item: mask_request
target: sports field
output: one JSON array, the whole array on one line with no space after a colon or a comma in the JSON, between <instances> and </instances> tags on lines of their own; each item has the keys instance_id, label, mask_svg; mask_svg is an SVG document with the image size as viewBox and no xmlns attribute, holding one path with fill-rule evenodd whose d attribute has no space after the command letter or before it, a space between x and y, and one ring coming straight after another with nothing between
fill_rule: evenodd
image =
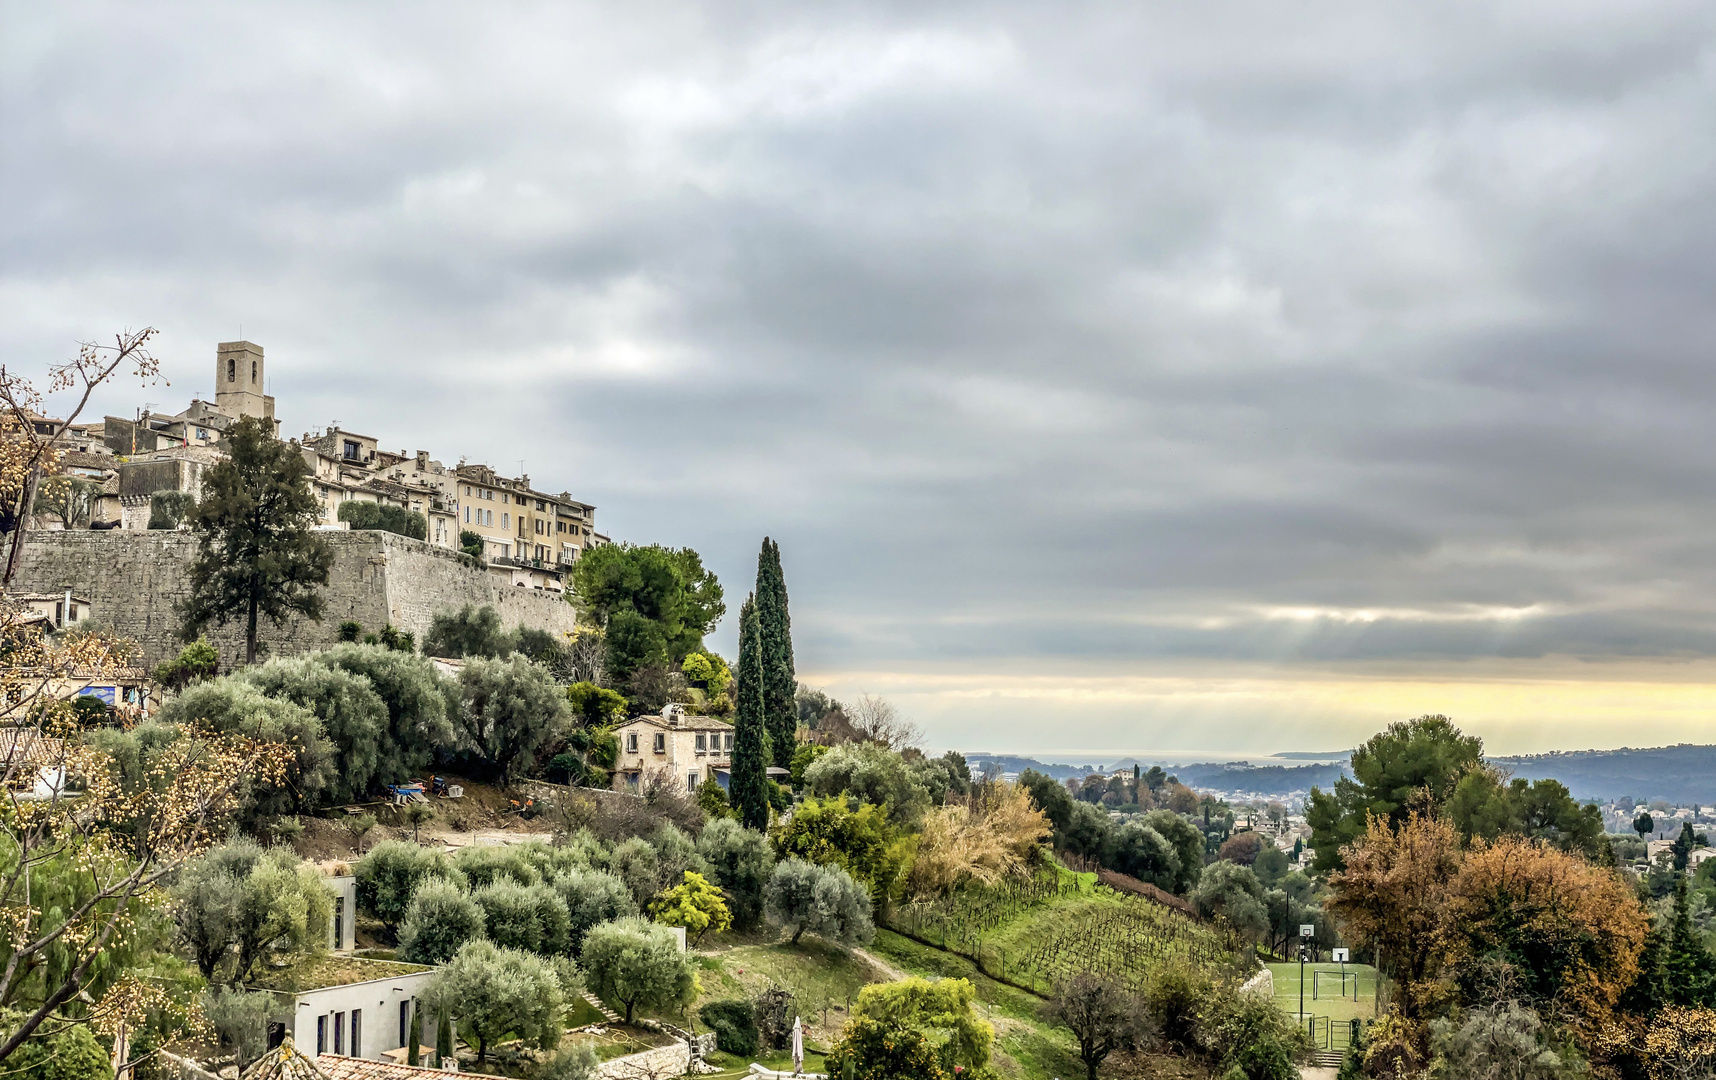
<instances>
[{"instance_id":1,"label":"sports field","mask_svg":"<svg viewBox=\"0 0 1716 1080\"><path fill-rule=\"evenodd\" d=\"M1321 963L1304 965L1304 1012L1308 1015L1325 1016L1338 1021L1355 1018L1372 1019L1376 1014L1376 992L1378 973L1373 966L1354 964L1344 965L1346 975L1344 996L1341 989L1342 965ZM1276 1004L1292 1016L1300 1010L1300 964L1267 964L1273 975Z\"/></svg>"}]
</instances>

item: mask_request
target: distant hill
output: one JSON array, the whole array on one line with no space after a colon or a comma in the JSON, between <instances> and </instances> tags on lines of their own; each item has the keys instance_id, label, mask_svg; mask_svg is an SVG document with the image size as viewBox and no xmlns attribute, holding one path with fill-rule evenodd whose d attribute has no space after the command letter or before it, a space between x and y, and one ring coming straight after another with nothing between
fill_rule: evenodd
<instances>
[{"instance_id":1,"label":"distant hill","mask_svg":"<svg viewBox=\"0 0 1716 1080\"><path fill-rule=\"evenodd\" d=\"M1716 745L1679 744L1675 746L1645 749L1587 750L1489 759L1492 763L1510 771L1516 777L1532 780L1552 778L1565 784L1575 798L1606 801L1626 795L1641 800L1664 799L1674 803L1716 804Z\"/></svg>"},{"instance_id":2,"label":"distant hill","mask_svg":"<svg viewBox=\"0 0 1716 1080\"><path fill-rule=\"evenodd\" d=\"M969 752L964 754L969 768L974 776L990 769L1002 773L1016 773L1031 769L1056 780L1087 776L1096 770L1094 766L1076 766L1041 762L1034 758L978 752Z\"/></svg>"},{"instance_id":3,"label":"distant hill","mask_svg":"<svg viewBox=\"0 0 1716 1080\"><path fill-rule=\"evenodd\" d=\"M1328 787L1345 771L1341 765L1310 764L1301 766L1252 766L1243 761L1202 763L1169 767L1164 765L1165 770L1193 788L1215 791L1249 792L1261 795L1285 795L1306 791L1313 785ZM974 752L964 755L974 775L989 766L1002 773L1016 773L1030 768L1058 780L1083 777L1099 770L1094 766L1076 766L1043 762L1029 757ZM1129 770L1137 761L1133 758L1127 758L1099 771L1112 772Z\"/></svg>"},{"instance_id":4,"label":"distant hill","mask_svg":"<svg viewBox=\"0 0 1716 1080\"><path fill-rule=\"evenodd\" d=\"M1299 766L1285 766L1277 765L1253 766L1243 763L1211 763L1182 766L1171 771L1184 783L1193 788L1221 792L1247 792L1262 795L1286 795L1305 792L1315 785L1327 789L1347 770L1340 764L1310 764Z\"/></svg>"}]
</instances>

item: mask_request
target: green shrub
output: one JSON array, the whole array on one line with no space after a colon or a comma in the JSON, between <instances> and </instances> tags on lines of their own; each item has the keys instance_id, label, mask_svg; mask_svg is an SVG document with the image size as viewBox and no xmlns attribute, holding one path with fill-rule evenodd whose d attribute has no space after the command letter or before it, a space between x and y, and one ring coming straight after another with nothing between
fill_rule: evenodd
<instances>
[{"instance_id":1,"label":"green shrub","mask_svg":"<svg viewBox=\"0 0 1716 1080\"><path fill-rule=\"evenodd\" d=\"M699 1019L717 1035L717 1047L723 1052L742 1057L754 1056L758 1049L758 1033L752 1001L744 999L728 999L708 1002L699 1011Z\"/></svg>"},{"instance_id":2,"label":"green shrub","mask_svg":"<svg viewBox=\"0 0 1716 1080\"><path fill-rule=\"evenodd\" d=\"M580 1044L562 1050L543 1064L535 1076L535 1080L593 1080L597 1075L599 1060L593 1048L587 1044Z\"/></svg>"},{"instance_id":3,"label":"green shrub","mask_svg":"<svg viewBox=\"0 0 1716 1080\"><path fill-rule=\"evenodd\" d=\"M830 1076L849 1076L856 1080L944 1080L948 1078L927 1038L914 1028L897 1029L866 1017L857 1017L847 1025L840 1040L829 1050L824 1064Z\"/></svg>"},{"instance_id":4,"label":"green shrub","mask_svg":"<svg viewBox=\"0 0 1716 1080\"><path fill-rule=\"evenodd\" d=\"M466 881L445 854L410 842L389 840L377 844L354 865L359 906L383 921L392 930L403 922L419 884L427 877L436 876L451 879L461 887Z\"/></svg>"},{"instance_id":5,"label":"green shrub","mask_svg":"<svg viewBox=\"0 0 1716 1080\"><path fill-rule=\"evenodd\" d=\"M108 705L100 698L90 694L77 696L72 702L72 710L73 718L80 727L89 727L104 724L108 719L111 711Z\"/></svg>"},{"instance_id":6,"label":"green shrub","mask_svg":"<svg viewBox=\"0 0 1716 1080\"><path fill-rule=\"evenodd\" d=\"M111 1080L113 1073L108 1054L97 1041L86 1024L71 1024L46 1035L41 1028L22 1043L4 1062L6 1080ZM9 1009L4 1016L9 1030L21 1022L24 1014ZM51 1019L44 1027L56 1026Z\"/></svg>"},{"instance_id":7,"label":"green shrub","mask_svg":"<svg viewBox=\"0 0 1716 1080\"><path fill-rule=\"evenodd\" d=\"M449 961L466 942L485 937L485 909L456 884L443 878L431 877L419 883L412 895L398 933L401 959L411 963L440 964Z\"/></svg>"},{"instance_id":8,"label":"green shrub","mask_svg":"<svg viewBox=\"0 0 1716 1080\"><path fill-rule=\"evenodd\" d=\"M469 881L473 889L481 888L492 884L499 879L508 879L521 885L535 885L541 877L525 854L507 845L470 845L457 851L453 857L453 863Z\"/></svg>"},{"instance_id":9,"label":"green shrub","mask_svg":"<svg viewBox=\"0 0 1716 1080\"><path fill-rule=\"evenodd\" d=\"M214 676L218 669L218 653L205 638L199 637L197 641L188 644L175 659L164 662L156 668L153 674L154 680L164 688L176 692L191 684Z\"/></svg>"}]
</instances>

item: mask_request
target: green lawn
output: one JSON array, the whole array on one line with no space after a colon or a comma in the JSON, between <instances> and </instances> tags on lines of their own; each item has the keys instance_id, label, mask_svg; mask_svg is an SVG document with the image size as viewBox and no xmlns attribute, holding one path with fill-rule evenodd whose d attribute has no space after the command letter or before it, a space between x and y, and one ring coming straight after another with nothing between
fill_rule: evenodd
<instances>
[{"instance_id":1,"label":"green lawn","mask_svg":"<svg viewBox=\"0 0 1716 1080\"><path fill-rule=\"evenodd\" d=\"M1326 975L1313 979L1313 971L1339 972L1342 965L1321 963L1316 965L1306 964L1304 970L1304 1010L1306 1014L1329 1017L1335 1020L1372 1019L1376 1014L1376 993L1378 974L1373 966L1355 964L1344 965L1349 975L1345 997L1340 996L1340 980ZM1300 1006L1300 967L1297 963L1287 964L1267 964L1273 974L1276 1003L1290 1015L1298 1014ZM1352 999L1356 974L1358 1001Z\"/></svg>"},{"instance_id":2,"label":"green lawn","mask_svg":"<svg viewBox=\"0 0 1716 1080\"><path fill-rule=\"evenodd\" d=\"M697 956L699 995L684 1017L660 1017L682 1024L696 1016L697 1009L709 1001L752 996L776 986L793 995L794 1011L805 1019L810 1041L821 1044L832 1039L845 1023L849 1006L863 986L880 978L873 968L837 946L807 935L796 945L784 943L737 946L715 955Z\"/></svg>"},{"instance_id":3,"label":"green lawn","mask_svg":"<svg viewBox=\"0 0 1716 1080\"><path fill-rule=\"evenodd\" d=\"M709 1064L723 1069L718 1073L704 1074L705 1080L730 1080L750 1076L749 1065L754 1061L776 1071L790 1070L792 1065L790 1052L771 1052L742 1060L729 1055L718 1053L708 1059ZM823 1054L806 1047L804 1072L825 1072Z\"/></svg>"}]
</instances>

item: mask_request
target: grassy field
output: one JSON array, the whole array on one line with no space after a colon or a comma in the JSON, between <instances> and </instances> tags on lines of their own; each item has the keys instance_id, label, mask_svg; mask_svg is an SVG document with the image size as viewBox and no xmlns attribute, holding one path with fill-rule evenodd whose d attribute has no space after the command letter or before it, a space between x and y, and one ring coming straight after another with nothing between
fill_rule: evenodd
<instances>
[{"instance_id":1,"label":"grassy field","mask_svg":"<svg viewBox=\"0 0 1716 1080\"><path fill-rule=\"evenodd\" d=\"M710 1001L740 997L752 997L769 988L781 988L793 996L795 1010L807 1023L807 1041L819 1047L834 1039L845 1024L849 1006L863 986L882 977L870 966L844 950L807 935L799 944L749 944L698 957L699 997L688 1012L694 1017L698 1008ZM682 1024L678 1017L662 1017Z\"/></svg>"},{"instance_id":2,"label":"grassy field","mask_svg":"<svg viewBox=\"0 0 1716 1080\"><path fill-rule=\"evenodd\" d=\"M729 1055L718 1053L708 1059L707 1063L722 1070L709 1074L703 1074L706 1080L730 1080L750 1076L749 1065L754 1061L776 1071L786 1071L791 1069L792 1065L790 1052L769 1052L742 1060ZM807 1072L825 1072L823 1055L807 1046L803 1069Z\"/></svg>"},{"instance_id":3,"label":"grassy field","mask_svg":"<svg viewBox=\"0 0 1716 1080\"><path fill-rule=\"evenodd\" d=\"M977 969L970 959L928 946L886 930L879 930L871 952L913 975L968 978L976 988L979 1013L995 1027L996 1039L992 1062L998 1072L1009 1080L1041 1080L1057 1076L1061 1080L1078 1080L1086 1074L1070 1031L1045 1019L1046 1002L1042 997L996 981ZM1165 1054L1153 1053L1134 1056L1117 1055L1103 1066L1102 1076L1148 1077L1152 1080L1209 1080L1210 1074L1198 1063Z\"/></svg>"},{"instance_id":4,"label":"grassy field","mask_svg":"<svg viewBox=\"0 0 1716 1080\"><path fill-rule=\"evenodd\" d=\"M1354 978L1348 977L1346 996L1340 997L1339 980L1326 975L1313 981L1313 971L1340 972L1341 965L1323 963L1305 966L1304 1009L1308 1015L1326 1016L1335 1020L1372 1019L1376 1014L1376 994L1378 974L1375 968L1367 965L1345 964L1349 976L1356 974L1358 1001L1353 1000ZM1300 969L1297 963L1267 965L1273 974L1276 1003L1290 1015L1298 1014L1300 1004ZM1313 999L1313 988L1319 996Z\"/></svg>"}]
</instances>

